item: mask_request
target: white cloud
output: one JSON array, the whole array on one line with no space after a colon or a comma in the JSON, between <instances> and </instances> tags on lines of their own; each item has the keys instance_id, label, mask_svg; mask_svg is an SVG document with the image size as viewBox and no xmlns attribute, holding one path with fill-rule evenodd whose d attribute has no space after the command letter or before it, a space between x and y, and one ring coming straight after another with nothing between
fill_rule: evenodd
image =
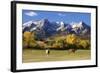
<instances>
[{"instance_id":1,"label":"white cloud","mask_svg":"<svg viewBox=\"0 0 100 73\"><path fill-rule=\"evenodd\" d=\"M37 16L37 13L32 11L24 13L29 16Z\"/></svg>"},{"instance_id":2,"label":"white cloud","mask_svg":"<svg viewBox=\"0 0 100 73\"><path fill-rule=\"evenodd\" d=\"M59 13L57 14L60 16L67 16L65 14Z\"/></svg>"}]
</instances>

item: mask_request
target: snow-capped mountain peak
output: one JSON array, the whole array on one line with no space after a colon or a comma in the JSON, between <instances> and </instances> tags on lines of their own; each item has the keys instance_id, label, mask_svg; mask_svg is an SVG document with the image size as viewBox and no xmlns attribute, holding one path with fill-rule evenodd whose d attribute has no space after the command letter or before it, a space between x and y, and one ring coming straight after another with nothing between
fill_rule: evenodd
<instances>
[{"instance_id":1,"label":"snow-capped mountain peak","mask_svg":"<svg viewBox=\"0 0 100 73\"><path fill-rule=\"evenodd\" d=\"M75 23L77 22L73 22L71 23L72 31L74 31L76 33L82 33L80 32L84 33L82 32L86 33L89 29L90 27L83 22L81 21L79 22Z\"/></svg>"},{"instance_id":2,"label":"snow-capped mountain peak","mask_svg":"<svg viewBox=\"0 0 100 73\"><path fill-rule=\"evenodd\" d=\"M29 21L23 24L23 32L27 31L32 32L34 31L35 32L41 35L42 36L44 32L45 34L45 36L50 36L51 35L60 33L60 34L64 32L64 33L68 33L68 34L72 33L77 34L84 34L88 33L86 34L90 33L90 27L83 22L82 21L78 22L72 22L71 24L67 24L61 21L61 22L56 21L58 22L51 22L47 19L41 19L43 20L32 21L34 20L30 21Z\"/></svg>"},{"instance_id":3,"label":"snow-capped mountain peak","mask_svg":"<svg viewBox=\"0 0 100 73\"><path fill-rule=\"evenodd\" d=\"M82 22L79 22L75 23L77 22L72 22L71 24L72 28L78 28L82 29L83 27Z\"/></svg>"},{"instance_id":4,"label":"snow-capped mountain peak","mask_svg":"<svg viewBox=\"0 0 100 73\"><path fill-rule=\"evenodd\" d=\"M65 29L64 22L60 21L62 22L59 22L60 27L55 30L60 31L58 30L64 31Z\"/></svg>"},{"instance_id":5,"label":"snow-capped mountain peak","mask_svg":"<svg viewBox=\"0 0 100 73\"><path fill-rule=\"evenodd\" d=\"M23 30L26 26L27 27L31 26L32 22L33 21L29 21L23 24Z\"/></svg>"},{"instance_id":6,"label":"snow-capped mountain peak","mask_svg":"<svg viewBox=\"0 0 100 73\"><path fill-rule=\"evenodd\" d=\"M47 22L49 21L47 19L43 19L41 20L34 21L32 20L27 22L23 24L23 29L25 29L25 27L29 27L33 26L35 27L32 27L31 31L38 29L37 28L41 29L44 25L46 21Z\"/></svg>"}]
</instances>

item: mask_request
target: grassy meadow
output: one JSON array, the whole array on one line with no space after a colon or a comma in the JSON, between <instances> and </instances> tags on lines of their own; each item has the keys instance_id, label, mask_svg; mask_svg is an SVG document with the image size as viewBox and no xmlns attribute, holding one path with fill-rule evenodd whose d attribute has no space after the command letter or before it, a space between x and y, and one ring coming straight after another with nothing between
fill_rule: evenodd
<instances>
[{"instance_id":1,"label":"grassy meadow","mask_svg":"<svg viewBox=\"0 0 100 73\"><path fill-rule=\"evenodd\" d=\"M45 62L50 61L65 61L72 60L70 61L79 60L86 60L91 59L91 54L90 50L78 50L74 53L70 52L67 50L50 50L50 54L47 56L45 52L45 50L38 50L28 49L24 49L23 52L22 56L23 60L22 58L23 63L37 62L43 62L47 61Z\"/></svg>"}]
</instances>

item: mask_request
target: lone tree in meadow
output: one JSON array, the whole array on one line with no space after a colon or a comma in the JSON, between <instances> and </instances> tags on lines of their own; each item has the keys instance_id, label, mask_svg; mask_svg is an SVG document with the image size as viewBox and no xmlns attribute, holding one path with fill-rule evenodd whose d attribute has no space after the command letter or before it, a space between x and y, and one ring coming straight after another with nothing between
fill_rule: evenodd
<instances>
[{"instance_id":1,"label":"lone tree in meadow","mask_svg":"<svg viewBox=\"0 0 100 73\"><path fill-rule=\"evenodd\" d=\"M65 40L67 44L67 48L69 49L76 50L77 48L77 44L79 40L77 36L74 34L70 34L66 36L66 40Z\"/></svg>"},{"instance_id":2,"label":"lone tree in meadow","mask_svg":"<svg viewBox=\"0 0 100 73\"><path fill-rule=\"evenodd\" d=\"M35 47L37 45L36 42L35 37L36 37L34 33L35 32L29 32L27 31L23 33L23 47L26 48Z\"/></svg>"}]
</instances>

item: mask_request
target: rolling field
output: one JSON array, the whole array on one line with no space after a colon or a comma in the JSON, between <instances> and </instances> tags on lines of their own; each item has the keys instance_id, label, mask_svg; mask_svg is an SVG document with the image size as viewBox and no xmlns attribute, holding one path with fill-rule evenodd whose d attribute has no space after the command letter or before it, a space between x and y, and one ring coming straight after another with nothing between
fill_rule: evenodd
<instances>
[{"instance_id":1,"label":"rolling field","mask_svg":"<svg viewBox=\"0 0 100 73\"><path fill-rule=\"evenodd\" d=\"M74 53L70 53L69 51L65 50L50 50L50 54L47 56L45 52L45 50L35 50L29 49L25 49L23 50L22 59L23 63L35 62L39 62L52 61L63 61L72 60L70 61L75 60L86 60L91 59L91 54L90 50L78 50Z\"/></svg>"}]
</instances>

